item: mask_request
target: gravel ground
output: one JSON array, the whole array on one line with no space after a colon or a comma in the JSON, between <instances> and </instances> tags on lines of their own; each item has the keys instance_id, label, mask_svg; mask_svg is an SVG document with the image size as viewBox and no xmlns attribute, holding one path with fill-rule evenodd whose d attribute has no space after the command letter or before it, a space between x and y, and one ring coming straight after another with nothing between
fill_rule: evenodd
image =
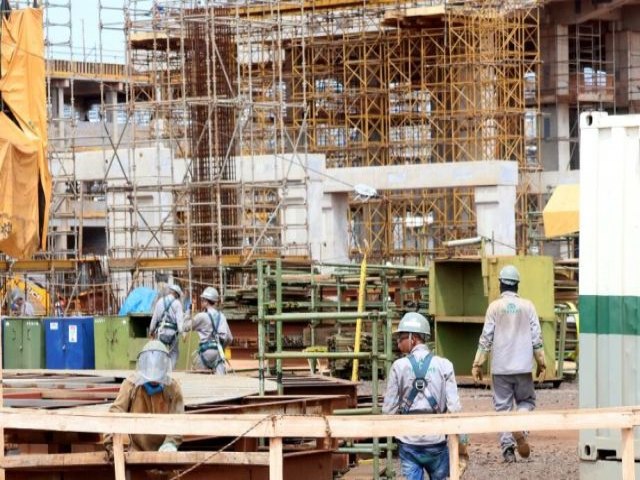
<instances>
[{"instance_id":1,"label":"gravel ground","mask_svg":"<svg viewBox=\"0 0 640 480\"><path fill-rule=\"evenodd\" d=\"M504 464L496 434L471 435L470 440L470 461L468 469L463 478L467 480L494 480L499 479L518 480L533 479L556 480L569 480L578 478L579 463L577 454L578 432L572 431L533 432L529 438L532 451L530 459L526 460L519 459L516 464ZM578 399L577 382L564 381L558 389L546 388L537 390L537 409L542 410L574 409L578 407ZM487 389L460 387L459 391L464 411L492 411L491 391ZM350 479L361 479L372 478L371 474L357 468L344 477ZM361 394L370 394L370 384L364 383L360 390ZM384 382L381 382L381 392L384 392Z\"/></svg>"},{"instance_id":2,"label":"gravel ground","mask_svg":"<svg viewBox=\"0 0 640 480\"><path fill-rule=\"evenodd\" d=\"M463 478L482 480L505 479L515 480L544 478L544 480L564 480L577 479L579 462L577 454L578 431L548 431L546 432L533 432L529 438L532 451L530 459L526 461L520 459L516 464L504 464L498 442L497 434L473 435L470 439L470 464ZM577 382L563 382L559 389L536 389L538 410L574 409L578 407ZM460 388L461 402L465 411L483 411L492 410L491 394L489 390L470 388Z\"/></svg>"}]
</instances>

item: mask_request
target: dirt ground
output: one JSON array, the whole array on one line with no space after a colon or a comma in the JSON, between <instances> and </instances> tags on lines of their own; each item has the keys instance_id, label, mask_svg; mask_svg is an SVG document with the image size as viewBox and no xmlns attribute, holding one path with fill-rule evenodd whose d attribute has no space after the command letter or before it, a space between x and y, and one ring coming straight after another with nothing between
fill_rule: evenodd
<instances>
[{"instance_id":1,"label":"dirt ground","mask_svg":"<svg viewBox=\"0 0 640 480\"><path fill-rule=\"evenodd\" d=\"M569 480L578 478L578 431L551 431L547 432L534 432L530 433L531 457L526 461L519 458L516 464L507 464L503 462L498 442L498 434L474 435L470 436L470 458L469 467L463 478L477 480L507 479L512 480L536 479L553 480ZM578 407L578 395L577 382L565 382L557 389L536 389L537 410L573 409ZM460 388L460 394L464 412L492 410L491 394L490 390L470 388Z\"/></svg>"},{"instance_id":2,"label":"dirt ground","mask_svg":"<svg viewBox=\"0 0 640 480\"><path fill-rule=\"evenodd\" d=\"M497 434L470 435L470 459L469 466L463 477L464 480L497 480L501 479L516 480L541 479L546 480L565 480L578 479L579 462L577 454L578 438L578 431L551 431L530 433L531 457L527 460L520 459L514 464L507 464L503 462ZM550 388L536 389L537 409L542 410L574 409L578 407L578 386L576 381L565 381L556 389ZM490 390L481 388L470 388L460 387L459 391L464 412L493 410ZM372 478L371 472L363 465L349 472L344 478L351 480ZM385 385L381 385L383 392ZM364 386L365 392L368 386Z\"/></svg>"}]
</instances>

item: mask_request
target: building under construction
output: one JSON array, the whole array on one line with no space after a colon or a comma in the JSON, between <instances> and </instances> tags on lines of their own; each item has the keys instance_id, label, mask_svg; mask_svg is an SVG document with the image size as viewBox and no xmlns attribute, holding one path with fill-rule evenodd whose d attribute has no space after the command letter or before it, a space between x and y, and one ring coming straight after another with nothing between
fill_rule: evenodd
<instances>
[{"instance_id":1,"label":"building under construction","mask_svg":"<svg viewBox=\"0 0 640 480\"><path fill-rule=\"evenodd\" d=\"M120 28L126 41L125 65L74 61L70 34L59 31L72 28L73 11L70 1L45 5L46 25L59 41L50 41L47 65L50 118L50 164L55 183L46 252L36 255L43 263L28 265L29 273L40 270L54 291L57 283L68 297L75 286L92 281L105 287L100 310L121 300L131 286L173 276L197 293L202 283L238 285L242 280L229 267L249 265L255 258L278 257L326 262L359 259L365 250L375 261L422 266L446 252L444 242L482 235L495 238L498 251L523 252L539 243L542 200L539 189L541 108L540 5L532 2L466 2L428 5L398 2L207 2L161 2L100 2L101 36ZM498 160L516 162L519 174L515 219L502 235L491 222L479 233L474 186L407 181L399 173L423 165ZM387 176L388 187L374 179L381 176Z\"/></svg>"},{"instance_id":2,"label":"building under construction","mask_svg":"<svg viewBox=\"0 0 640 480\"><path fill-rule=\"evenodd\" d=\"M494 240L492 253L548 252L572 257L573 240L545 244L540 212L554 185L571 182L579 166L576 129L579 112L591 109L633 111L635 66L632 50L634 32L621 21L610 20L633 6L559 2L403 2L384 0L367 2L259 2L101 1L98 61L75 61L71 32L74 14L71 2L46 3L49 153L54 189L46 251L22 271L41 271L53 291L57 283L68 297L76 282L106 285L101 304L116 304L132 286L172 275L198 292L200 282L236 285L242 281L228 267L248 265L256 258L281 257L325 262L358 260L366 249L371 260L411 265L428 265L430 259L466 250L447 250L446 242L480 235ZM459 178L455 163L503 161L517 163L515 218L506 228L478 213L478 205L492 202L470 182L438 181L427 166L444 166L442 177ZM109 34L116 31L123 36L125 64L108 62ZM5 273L21 272L20 265L5 266Z\"/></svg>"},{"instance_id":3,"label":"building under construction","mask_svg":"<svg viewBox=\"0 0 640 480\"><path fill-rule=\"evenodd\" d=\"M113 310L135 284L152 284L171 275L197 294L203 284L240 285L244 280L232 267L250 265L256 258L277 257L325 262L350 262L366 253L371 261L423 266L439 256L478 251L446 248L448 241L480 236L493 240L490 253L547 253L572 258L575 247L572 237L546 243L541 211L556 184L578 182L577 118L584 110L634 111L635 76L633 13L631 2L594 4L556 1L426 2L375 1L267 2L116 1L100 1L97 61L77 61L72 40L73 8L70 1L45 3L50 165L54 180L47 248L28 265L5 263L5 274L40 271L49 291L70 297L88 288L100 289L99 310ZM492 198L503 187L493 180L460 181L467 162L497 162L517 164L514 219L503 226L504 206ZM122 37L125 62L109 61L113 31Z\"/></svg>"}]
</instances>

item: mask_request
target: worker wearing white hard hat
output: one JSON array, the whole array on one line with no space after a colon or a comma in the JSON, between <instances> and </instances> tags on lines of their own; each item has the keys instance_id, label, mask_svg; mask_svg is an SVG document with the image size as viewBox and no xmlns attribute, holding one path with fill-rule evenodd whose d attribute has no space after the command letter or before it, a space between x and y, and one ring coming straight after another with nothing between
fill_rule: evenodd
<instances>
[{"instance_id":1,"label":"worker wearing white hard hat","mask_svg":"<svg viewBox=\"0 0 640 480\"><path fill-rule=\"evenodd\" d=\"M114 403L110 407L108 411L118 413L184 413L184 405L182 392L180 386L171 376L171 360L166 346L158 340L151 340L146 344L138 355L137 370L123 382ZM130 435L129 451L154 451L175 452L182 441L182 437L174 435ZM104 439L104 445L109 456L113 456L112 435L106 435Z\"/></svg>"},{"instance_id":2,"label":"worker wearing white hard hat","mask_svg":"<svg viewBox=\"0 0 640 480\"><path fill-rule=\"evenodd\" d=\"M430 326L428 320L422 315L416 312L409 312L403 316L396 331L398 347L405 356L395 361L390 370L382 409L384 414L433 414L462 411L452 363L447 359L434 355L425 344L430 336ZM398 436L399 454L403 478L424 478L424 470L428 473L430 480L443 480L449 477L449 452L445 435L424 435L420 436ZM459 462L462 470L466 468L468 460L466 435L461 437Z\"/></svg>"},{"instance_id":3,"label":"worker wearing white hard hat","mask_svg":"<svg viewBox=\"0 0 640 480\"><path fill-rule=\"evenodd\" d=\"M519 296L518 291L520 280L520 273L514 265L506 265L501 270L498 277L500 285L501 296L490 304L487 310L483 329L472 368L472 374L476 383L483 380L483 366L487 359L488 353L492 351L491 368L494 408L498 411L534 411L536 398L532 374L533 360L538 365L536 374L540 381L544 380L546 367L540 323L535 307L532 302ZM523 458L531 456L526 432L505 432L499 435L504 462L511 463L516 461L515 451Z\"/></svg>"},{"instance_id":4,"label":"worker wearing white hard hat","mask_svg":"<svg viewBox=\"0 0 640 480\"><path fill-rule=\"evenodd\" d=\"M172 369L176 367L179 354L178 336L183 330L183 325L184 319L181 298L183 294L181 288L175 284L167 285L167 293L156 302L153 313L150 325L150 337L159 340L164 343L168 350L172 361Z\"/></svg>"},{"instance_id":5,"label":"worker wearing white hard hat","mask_svg":"<svg viewBox=\"0 0 640 480\"><path fill-rule=\"evenodd\" d=\"M226 361L224 348L231 344L233 337L226 318L219 308L220 298L218 290L214 287L207 287L201 294L202 311L196 314L193 319L187 319L184 323L184 332L193 331L197 332L199 339L198 351L193 355L193 367L198 370L209 370L221 375L226 374Z\"/></svg>"}]
</instances>

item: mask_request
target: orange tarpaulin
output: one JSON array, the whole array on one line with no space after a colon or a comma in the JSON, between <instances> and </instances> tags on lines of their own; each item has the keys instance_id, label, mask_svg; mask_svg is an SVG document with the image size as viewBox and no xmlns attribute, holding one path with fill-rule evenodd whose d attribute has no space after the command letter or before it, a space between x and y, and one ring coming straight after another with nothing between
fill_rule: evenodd
<instances>
[{"instance_id":1,"label":"orange tarpaulin","mask_svg":"<svg viewBox=\"0 0 640 480\"><path fill-rule=\"evenodd\" d=\"M2 17L2 30L0 50L0 93L6 109L11 112L13 119L6 115L0 116L0 223L0 251L17 258L30 257L39 248L45 248L49 205L51 194L51 180L47 160L47 136L45 70L42 9L13 10L8 18Z\"/></svg>"}]
</instances>

